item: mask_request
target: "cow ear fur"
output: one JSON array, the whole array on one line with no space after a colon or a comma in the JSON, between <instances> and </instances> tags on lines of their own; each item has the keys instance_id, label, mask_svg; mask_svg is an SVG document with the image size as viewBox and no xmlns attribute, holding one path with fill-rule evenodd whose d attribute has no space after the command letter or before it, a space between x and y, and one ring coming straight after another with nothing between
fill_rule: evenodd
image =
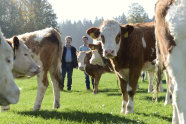
<instances>
[{"instance_id":1,"label":"cow ear fur","mask_svg":"<svg viewBox=\"0 0 186 124\"><path fill-rule=\"evenodd\" d=\"M18 49L19 45L20 45L19 40L17 36L15 36L14 35L13 40L14 49Z\"/></svg>"},{"instance_id":2,"label":"cow ear fur","mask_svg":"<svg viewBox=\"0 0 186 124\"><path fill-rule=\"evenodd\" d=\"M134 29L134 27L130 25L125 25L127 26L121 27L121 33L123 38L128 38L128 37L130 34Z\"/></svg>"},{"instance_id":3,"label":"cow ear fur","mask_svg":"<svg viewBox=\"0 0 186 124\"><path fill-rule=\"evenodd\" d=\"M92 28L89 28L86 32L91 38L96 39L99 37L100 33L100 29L95 27L90 27Z\"/></svg>"}]
</instances>

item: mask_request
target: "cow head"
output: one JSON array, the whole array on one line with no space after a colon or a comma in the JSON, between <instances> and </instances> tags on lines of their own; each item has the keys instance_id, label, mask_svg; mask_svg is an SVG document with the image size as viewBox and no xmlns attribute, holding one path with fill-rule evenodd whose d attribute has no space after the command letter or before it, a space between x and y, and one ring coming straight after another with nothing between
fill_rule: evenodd
<instances>
[{"instance_id":1,"label":"cow head","mask_svg":"<svg viewBox=\"0 0 186 124\"><path fill-rule=\"evenodd\" d=\"M128 25L122 26L116 21L112 20L107 20L102 23L99 28L95 27L89 28L87 31L87 33L91 38L96 39L101 39L101 42L103 50L103 56L107 58L115 58L113 57L117 56L118 50L119 52L121 42L129 37L130 33L134 30L133 26Z\"/></svg>"},{"instance_id":2,"label":"cow head","mask_svg":"<svg viewBox=\"0 0 186 124\"><path fill-rule=\"evenodd\" d=\"M4 105L13 104L17 103L19 99L20 91L18 87L14 81L13 74L12 76L13 60L13 52L10 46L5 40L1 32L0 33L0 71L1 69L0 74L0 105Z\"/></svg>"},{"instance_id":3,"label":"cow head","mask_svg":"<svg viewBox=\"0 0 186 124\"><path fill-rule=\"evenodd\" d=\"M104 61L103 63L102 52L103 51L102 48L101 44L102 43L98 42L95 44L89 44L89 47L92 51L92 56L90 60L89 59L90 64L94 65L105 66Z\"/></svg>"},{"instance_id":4,"label":"cow head","mask_svg":"<svg viewBox=\"0 0 186 124\"><path fill-rule=\"evenodd\" d=\"M25 44L21 41L23 39L20 39L16 36L14 36L10 41L12 44L13 49L14 53L14 61L13 72L14 76L18 78L20 77L24 77L26 76L31 77L39 73L40 72L40 68L39 67L33 59L31 55L31 52Z\"/></svg>"},{"instance_id":5,"label":"cow head","mask_svg":"<svg viewBox=\"0 0 186 124\"><path fill-rule=\"evenodd\" d=\"M84 71L86 66L85 62L86 52L82 51L79 51L77 55L78 67L79 70Z\"/></svg>"}]
</instances>

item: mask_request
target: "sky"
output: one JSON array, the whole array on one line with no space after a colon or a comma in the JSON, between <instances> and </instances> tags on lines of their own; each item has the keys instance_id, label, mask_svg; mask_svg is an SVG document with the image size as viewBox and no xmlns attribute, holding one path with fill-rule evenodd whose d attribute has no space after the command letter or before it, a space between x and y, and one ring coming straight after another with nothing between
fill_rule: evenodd
<instances>
[{"instance_id":1,"label":"sky","mask_svg":"<svg viewBox=\"0 0 186 124\"><path fill-rule=\"evenodd\" d=\"M104 17L102 18L106 19L111 19L114 17L120 16L123 13L127 16L129 8L129 7L131 4L132 3L138 3L142 6L149 16L149 18L152 18L154 15L154 6L156 2L156 0L48 0L51 4L53 9L57 16L58 20L56 21L61 22L62 22L66 20L77 21L79 20L84 21L82 20L86 18L86 19L94 21L97 15L98 18Z\"/></svg>"}]
</instances>

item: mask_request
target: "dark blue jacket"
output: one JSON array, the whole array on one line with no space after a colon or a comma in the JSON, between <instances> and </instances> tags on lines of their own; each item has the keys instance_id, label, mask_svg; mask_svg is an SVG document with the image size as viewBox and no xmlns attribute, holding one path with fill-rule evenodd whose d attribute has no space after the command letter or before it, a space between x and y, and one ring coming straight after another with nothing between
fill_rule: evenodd
<instances>
[{"instance_id":1,"label":"dark blue jacket","mask_svg":"<svg viewBox=\"0 0 186 124\"><path fill-rule=\"evenodd\" d=\"M72 53L71 57L72 55L72 60L73 68L79 67L78 66L76 52L76 48L72 46L71 47L71 55ZM67 49L65 45L63 48L62 62L62 67L65 67L66 65L65 58Z\"/></svg>"}]
</instances>

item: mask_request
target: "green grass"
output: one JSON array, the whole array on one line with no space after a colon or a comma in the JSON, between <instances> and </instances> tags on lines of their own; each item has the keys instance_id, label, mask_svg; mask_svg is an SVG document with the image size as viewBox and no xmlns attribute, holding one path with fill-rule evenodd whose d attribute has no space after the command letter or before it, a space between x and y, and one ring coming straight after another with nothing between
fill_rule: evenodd
<instances>
[{"instance_id":1,"label":"green grass","mask_svg":"<svg viewBox=\"0 0 186 124\"><path fill-rule=\"evenodd\" d=\"M78 123L85 124L93 123L98 124L108 124L112 123L117 124L133 124L137 123L146 124L166 124L171 123L172 117L172 105L164 106L165 92L159 94L159 102L152 102L152 94L147 93L148 84L147 81L143 83L140 82L140 89L138 89L134 99L134 113L127 115L120 114L122 100L120 91L115 74L104 74L101 79L99 87L99 92L97 95L93 95L92 91L87 91L86 89L83 72L75 69L73 74L73 78L72 91L68 92L66 89L66 81L65 84L65 90L61 94L61 100L60 98L61 107L58 109L52 109L53 105L53 96L52 85L50 84L47 90L44 98L42 103L41 110L37 112L33 112L33 106L35 101L37 90L37 83L35 77L30 79L16 80L16 81L20 88L22 88L19 104L12 105L10 110L6 112L0 113L0 124L18 124L22 123L27 124L33 123L34 124L38 123L51 124L49 123L56 124L74 124ZM164 83L164 88L166 87Z\"/></svg>"}]
</instances>

